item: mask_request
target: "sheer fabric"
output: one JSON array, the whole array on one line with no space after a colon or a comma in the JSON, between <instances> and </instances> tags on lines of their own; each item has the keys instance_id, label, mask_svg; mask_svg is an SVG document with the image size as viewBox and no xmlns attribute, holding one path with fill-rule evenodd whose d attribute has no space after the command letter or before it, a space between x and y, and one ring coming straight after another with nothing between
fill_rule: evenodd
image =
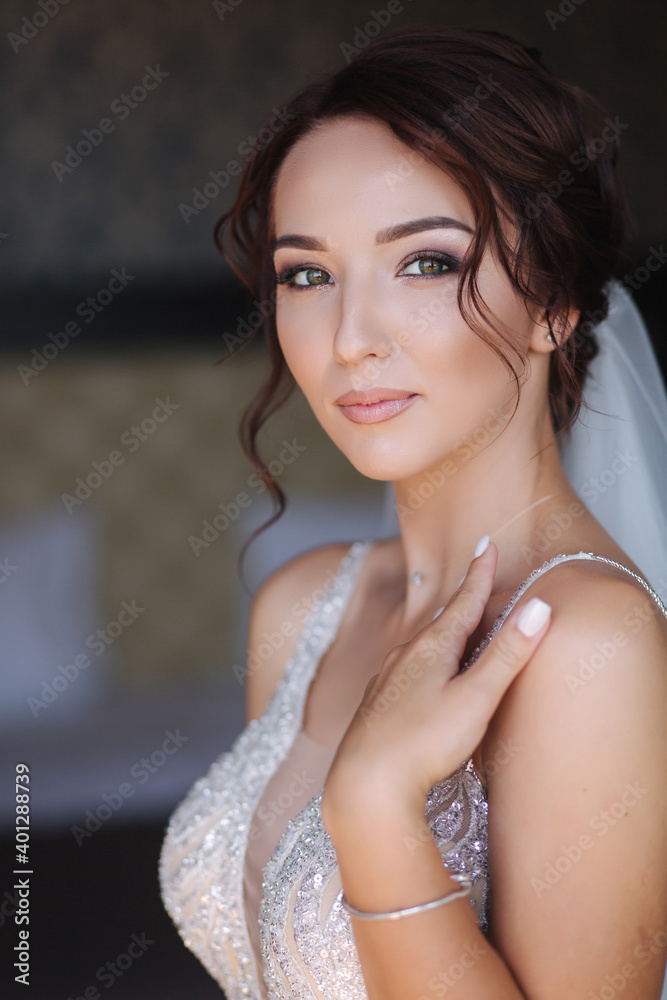
<instances>
[{"instance_id":1,"label":"sheer fabric","mask_svg":"<svg viewBox=\"0 0 667 1000\"><path fill-rule=\"evenodd\" d=\"M333 754L310 739L302 730L305 700L317 666L335 637L364 557L373 541L354 542L307 621L294 653L264 714L250 723L236 741L195 785L171 818L160 857L160 879L164 904L188 947L196 954L230 1000L267 998L271 1000L368 1000L349 917L341 905L342 888L333 845L320 819L321 789ZM424 813L444 863L451 871L466 873L475 887L469 899L483 934L487 932L489 892L486 792L470 758L428 792ZM492 639L515 604L536 578L560 563L574 559L601 560L633 576L667 614L667 609L656 592L635 572L606 557L582 552L559 555L544 563L523 582L462 670L470 666Z\"/></svg>"},{"instance_id":2,"label":"sheer fabric","mask_svg":"<svg viewBox=\"0 0 667 1000\"><path fill-rule=\"evenodd\" d=\"M297 735L289 753L268 783L256 809L250 829L245 860L244 884L246 915L251 943L258 968L262 966L259 926L259 911L262 893L263 870L274 852L289 820L293 819L308 803L315 793L322 788L335 752L314 740L302 729ZM266 998L266 988L262 977L259 984L264 998Z\"/></svg>"}]
</instances>

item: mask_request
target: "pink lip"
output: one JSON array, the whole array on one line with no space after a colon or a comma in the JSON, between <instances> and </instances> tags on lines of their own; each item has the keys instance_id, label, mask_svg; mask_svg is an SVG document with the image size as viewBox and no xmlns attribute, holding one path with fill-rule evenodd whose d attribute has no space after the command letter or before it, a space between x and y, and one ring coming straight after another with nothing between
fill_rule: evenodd
<instances>
[{"instance_id":1,"label":"pink lip","mask_svg":"<svg viewBox=\"0 0 667 1000\"><path fill-rule=\"evenodd\" d=\"M376 423L390 419L407 408L418 398L418 394L399 390L376 387L368 392L354 391L349 392L340 397L336 401L344 415L354 423Z\"/></svg>"},{"instance_id":2,"label":"pink lip","mask_svg":"<svg viewBox=\"0 0 667 1000\"><path fill-rule=\"evenodd\" d=\"M387 400L403 399L408 397L413 394L405 390L382 387L375 386L367 391L355 390L351 390L338 397L335 401L336 404L345 406L355 404L362 404L366 405L373 404Z\"/></svg>"}]
</instances>

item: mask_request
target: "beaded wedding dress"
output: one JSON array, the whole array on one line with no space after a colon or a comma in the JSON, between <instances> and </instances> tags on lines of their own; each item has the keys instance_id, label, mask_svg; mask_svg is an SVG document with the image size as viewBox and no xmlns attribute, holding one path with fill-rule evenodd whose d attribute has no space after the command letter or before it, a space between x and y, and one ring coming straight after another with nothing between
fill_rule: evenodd
<instances>
[{"instance_id":1,"label":"beaded wedding dress","mask_svg":"<svg viewBox=\"0 0 667 1000\"><path fill-rule=\"evenodd\" d=\"M263 716L250 722L231 747L194 786L170 819L160 859L160 881L164 904L187 946L194 952L230 1000L294 1000L368 1000L349 916L341 907L342 888L333 845L320 819L321 792L334 752L312 740L302 729L305 701L319 663L334 639L371 541L354 541L306 622L293 655ZM467 874L474 887L469 899L483 934L488 930L487 801L484 787L471 758L430 790L425 803L425 816L447 869ZM533 581L554 566L571 559L601 560L630 574L645 588L667 617L667 609L656 592L635 572L603 556L581 552L558 555L537 568L519 587L487 635L461 669L470 666L499 629L509 612Z\"/></svg>"}]
</instances>

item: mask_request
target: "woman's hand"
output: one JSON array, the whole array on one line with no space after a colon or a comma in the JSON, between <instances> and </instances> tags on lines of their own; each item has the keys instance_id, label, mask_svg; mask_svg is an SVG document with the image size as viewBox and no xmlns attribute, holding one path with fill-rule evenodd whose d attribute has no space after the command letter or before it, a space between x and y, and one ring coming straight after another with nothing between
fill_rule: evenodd
<instances>
[{"instance_id":1,"label":"woman's hand","mask_svg":"<svg viewBox=\"0 0 667 1000\"><path fill-rule=\"evenodd\" d=\"M459 674L460 664L468 639L478 625L491 592L499 550L490 542L486 550L472 561L463 582L440 613L408 642L395 647L387 656L381 670L371 678L359 706L340 743L327 776L320 808L324 825L329 829L328 820L354 814L358 805L423 809L428 790L454 772L476 750L503 695L530 657L549 628L551 607L536 598L513 610L491 642L467 670Z\"/></svg>"}]
</instances>

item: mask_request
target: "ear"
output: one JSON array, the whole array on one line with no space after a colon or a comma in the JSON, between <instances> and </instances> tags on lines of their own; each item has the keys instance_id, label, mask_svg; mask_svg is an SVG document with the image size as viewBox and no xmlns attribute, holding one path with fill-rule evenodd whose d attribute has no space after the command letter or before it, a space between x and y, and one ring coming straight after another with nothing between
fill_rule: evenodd
<instances>
[{"instance_id":1,"label":"ear","mask_svg":"<svg viewBox=\"0 0 667 1000\"><path fill-rule=\"evenodd\" d=\"M548 353L555 350L557 344L562 345L569 337L575 329L580 317L580 310L571 309L569 312L561 314L552 321L552 333L550 332L545 312L539 322L535 321L528 348L538 353Z\"/></svg>"}]
</instances>

